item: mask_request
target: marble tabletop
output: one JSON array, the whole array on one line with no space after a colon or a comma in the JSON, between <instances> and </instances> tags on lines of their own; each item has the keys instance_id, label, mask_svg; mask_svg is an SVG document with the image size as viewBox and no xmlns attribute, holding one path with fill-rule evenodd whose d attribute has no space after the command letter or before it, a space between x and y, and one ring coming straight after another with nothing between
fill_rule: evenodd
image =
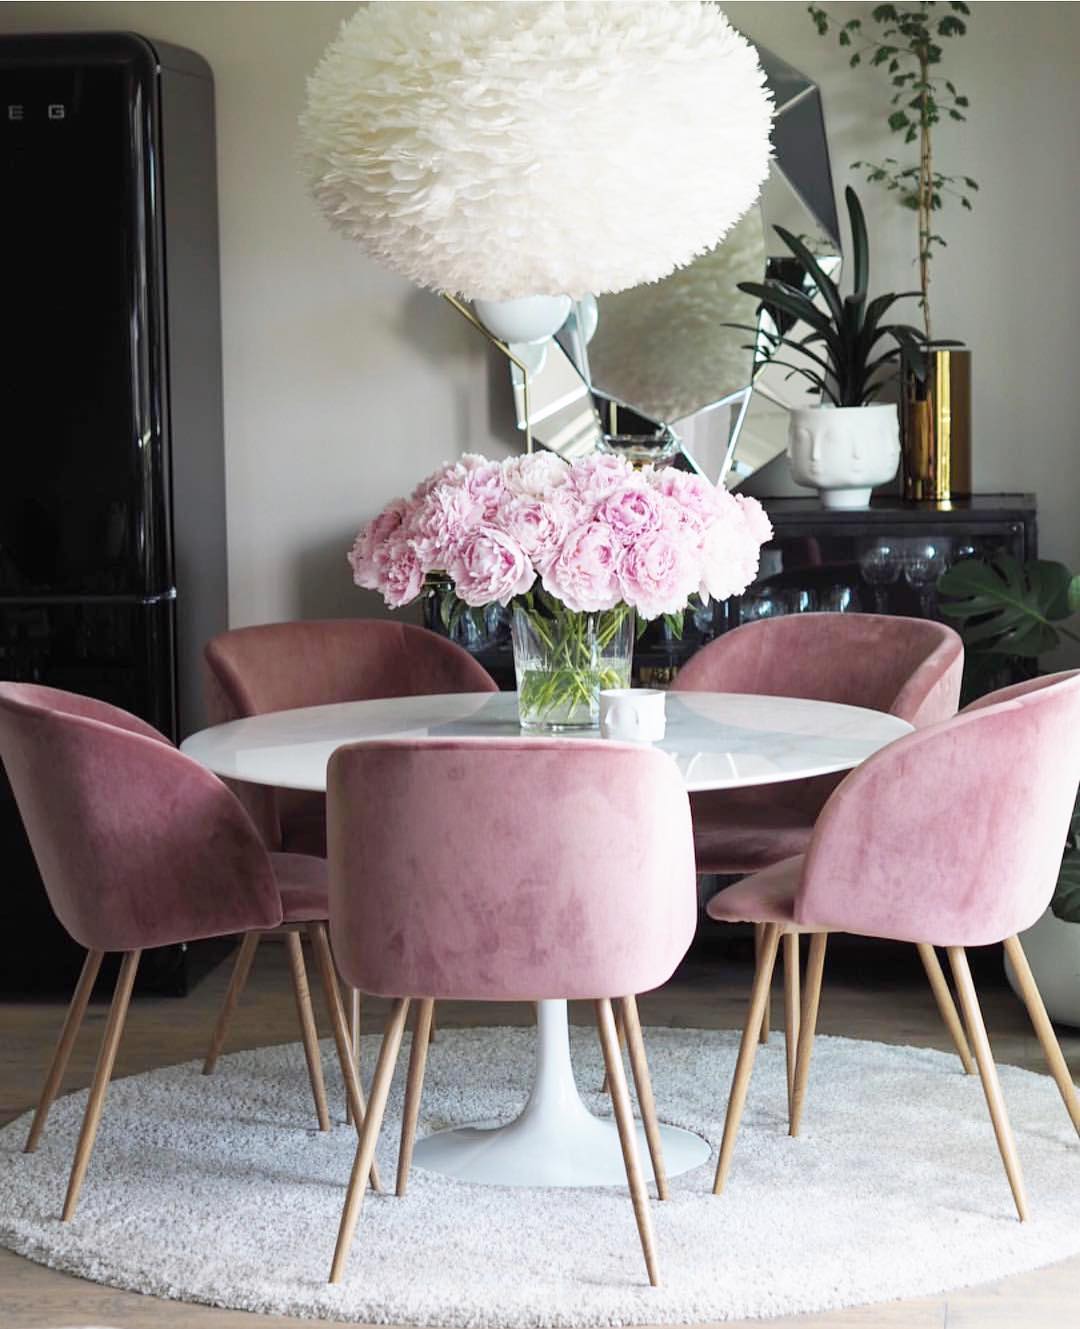
<instances>
[{"instance_id":1,"label":"marble tabletop","mask_svg":"<svg viewBox=\"0 0 1080 1329\"><path fill-rule=\"evenodd\" d=\"M882 712L833 703L793 698L727 693L689 692L666 695L666 738L652 745L674 757L689 792L765 784L849 770L884 746L912 730L907 722ZM327 763L335 748L352 741L403 737L521 738L514 692L409 697L349 702L264 714L223 724L192 734L181 749L221 776L247 782L314 791L325 789ZM598 731L575 731L562 737L599 739Z\"/></svg>"}]
</instances>

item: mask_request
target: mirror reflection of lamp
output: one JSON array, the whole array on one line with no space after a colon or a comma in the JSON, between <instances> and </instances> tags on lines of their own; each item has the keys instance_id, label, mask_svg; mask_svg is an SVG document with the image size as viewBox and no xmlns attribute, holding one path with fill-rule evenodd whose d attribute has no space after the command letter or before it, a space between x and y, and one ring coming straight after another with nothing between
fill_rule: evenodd
<instances>
[{"instance_id":1,"label":"mirror reflection of lamp","mask_svg":"<svg viewBox=\"0 0 1080 1329\"><path fill-rule=\"evenodd\" d=\"M309 79L301 125L301 154L312 192L328 220L381 264L445 298L509 356L526 381L561 328L583 359L588 333L588 291L601 295L656 281L711 249L754 204L769 170L773 105L756 52L713 3L658 4L651 0L556 5L465 0L452 4L369 4L348 18ZM648 202L634 206L635 182L648 180Z\"/></svg>"}]
</instances>

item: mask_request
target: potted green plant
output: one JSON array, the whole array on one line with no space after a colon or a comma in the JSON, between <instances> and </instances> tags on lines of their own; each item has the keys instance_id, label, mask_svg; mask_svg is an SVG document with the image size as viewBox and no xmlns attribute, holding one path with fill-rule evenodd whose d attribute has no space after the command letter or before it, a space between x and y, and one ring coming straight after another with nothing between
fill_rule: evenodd
<instances>
[{"instance_id":1,"label":"potted green plant","mask_svg":"<svg viewBox=\"0 0 1080 1329\"><path fill-rule=\"evenodd\" d=\"M752 349L759 360L768 360L807 380L820 402L816 407L794 409L790 415L788 453L796 482L817 488L826 507L866 507L873 487L894 477L899 461L899 435L896 406L876 401L884 385L897 377L902 357L924 373L927 338L922 330L910 324L884 321L897 301L918 297L919 292L889 293L869 299L869 242L864 213L854 189L845 190L851 237L852 294L845 296L802 239L780 225L774 228L792 256L786 263L791 278L739 283L737 289L760 299L762 316ZM796 356L795 361L778 358L782 348Z\"/></svg>"},{"instance_id":2,"label":"potted green plant","mask_svg":"<svg viewBox=\"0 0 1080 1329\"><path fill-rule=\"evenodd\" d=\"M850 66L868 65L882 72L890 87L886 126L913 153L907 158L892 156L852 164L866 173L866 179L887 189L916 220L916 246L924 336L929 344L932 334L930 297L931 263L935 250L947 247L936 216L949 202L971 211L978 182L968 175L942 173L934 155L933 130L943 120L965 122L970 99L940 72L946 42L965 36L970 7L961 0L939 3L926 0L908 7L880 3L872 8L867 24L846 5L836 15L813 3L806 7L819 35L835 32L840 46L850 49ZM937 343L919 374L907 365L902 394L904 489L905 497L944 499L970 490L970 351L951 343Z\"/></svg>"},{"instance_id":3,"label":"potted green plant","mask_svg":"<svg viewBox=\"0 0 1080 1329\"><path fill-rule=\"evenodd\" d=\"M1080 644L1080 635L1064 622L1080 610L1080 574L1073 575L1063 563L1033 559L1023 564L1005 555L992 560L964 559L946 571L938 581L940 613L956 622L976 670L984 659L1025 661L1035 665L1039 656L1057 648L1065 640ZM1080 800L1079 796L1054 895L1045 914L1022 936L1024 949L1049 1013L1057 1021L1080 1027ZM1006 959L1006 973L1013 990L1020 993L1010 963Z\"/></svg>"}]
</instances>

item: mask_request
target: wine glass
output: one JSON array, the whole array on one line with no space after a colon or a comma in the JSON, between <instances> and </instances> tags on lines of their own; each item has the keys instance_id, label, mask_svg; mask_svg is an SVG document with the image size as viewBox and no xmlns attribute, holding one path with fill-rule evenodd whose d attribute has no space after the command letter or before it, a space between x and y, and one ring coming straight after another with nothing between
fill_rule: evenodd
<instances>
[{"instance_id":1,"label":"wine glass","mask_svg":"<svg viewBox=\"0 0 1080 1329\"><path fill-rule=\"evenodd\" d=\"M779 615L785 612L780 594L773 590L762 588L753 593L741 595L739 603L739 624Z\"/></svg>"},{"instance_id":2,"label":"wine glass","mask_svg":"<svg viewBox=\"0 0 1080 1329\"><path fill-rule=\"evenodd\" d=\"M917 593L921 616L928 618L934 617L936 609L936 582L947 566L944 544L939 540L916 540L909 546L904 559L903 570L906 581Z\"/></svg>"},{"instance_id":3,"label":"wine glass","mask_svg":"<svg viewBox=\"0 0 1080 1329\"><path fill-rule=\"evenodd\" d=\"M859 601L854 587L846 584L836 584L819 593L819 608L825 612L857 612L859 608Z\"/></svg>"},{"instance_id":4,"label":"wine glass","mask_svg":"<svg viewBox=\"0 0 1080 1329\"><path fill-rule=\"evenodd\" d=\"M904 561L900 545L883 540L876 543L860 556L860 569L863 580L873 588L874 602L874 613L885 614L888 607L888 587L896 582L900 576Z\"/></svg>"}]
</instances>

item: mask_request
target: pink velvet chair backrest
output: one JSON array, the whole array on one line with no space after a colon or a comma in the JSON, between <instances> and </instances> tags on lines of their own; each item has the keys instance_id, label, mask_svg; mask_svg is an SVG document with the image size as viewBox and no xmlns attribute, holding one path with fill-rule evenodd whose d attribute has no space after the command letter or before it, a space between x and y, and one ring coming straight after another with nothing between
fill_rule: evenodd
<instances>
[{"instance_id":1,"label":"pink velvet chair backrest","mask_svg":"<svg viewBox=\"0 0 1080 1329\"><path fill-rule=\"evenodd\" d=\"M283 910L269 857L250 819L224 784L143 721L106 703L38 685L0 683L0 754L54 912L73 939L88 949L124 951L279 925Z\"/></svg>"},{"instance_id":2,"label":"pink velvet chair backrest","mask_svg":"<svg viewBox=\"0 0 1080 1329\"><path fill-rule=\"evenodd\" d=\"M998 942L1031 926L1046 908L1054 889L1080 777L1080 670L1039 679L986 696L957 716L892 743L847 776L821 812L804 866L794 911L797 922L868 935L939 945L976 946Z\"/></svg>"},{"instance_id":3,"label":"pink velvet chair backrest","mask_svg":"<svg viewBox=\"0 0 1080 1329\"><path fill-rule=\"evenodd\" d=\"M207 708L212 723L300 707L379 698L498 690L490 675L466 650L436 633L420 627L387 620L345 619L285 622L230 630L210 640L205 647ZM319 807L320 796L240 784L234 788L272 849L281 845L281 817Z\"/></svg>"},{"instance_id":4,"label":"pink velvet chair backrest","mask_svg":"<svg viewBox=\"0 0 1080 1329\"><path fill-rule=\"evenodd\" d=\"M661 752L597 740L416 740L357 743L337 750L328 766L328 841L331 936L342 977L361 990L375 995L495 1000L619 997L651 989L668 979L693 939L698 910L688 796L674 762Z\"/></svg>"},{"instance_id":5,"label":"pink velvet chair backrest","mask_svg":"<svg viewBox=\"0 0 1080 1329\"><path fill-rule=\"evenodd\" d=\"M855 613L799 613L750 622L718 637L691 657L678 673L671 690L705 690L789 696L855 705L891 713L920 728L956 714L963 668L963 644L958 634L946 625L922 619Z\"/></svg>"}]
</instances>

